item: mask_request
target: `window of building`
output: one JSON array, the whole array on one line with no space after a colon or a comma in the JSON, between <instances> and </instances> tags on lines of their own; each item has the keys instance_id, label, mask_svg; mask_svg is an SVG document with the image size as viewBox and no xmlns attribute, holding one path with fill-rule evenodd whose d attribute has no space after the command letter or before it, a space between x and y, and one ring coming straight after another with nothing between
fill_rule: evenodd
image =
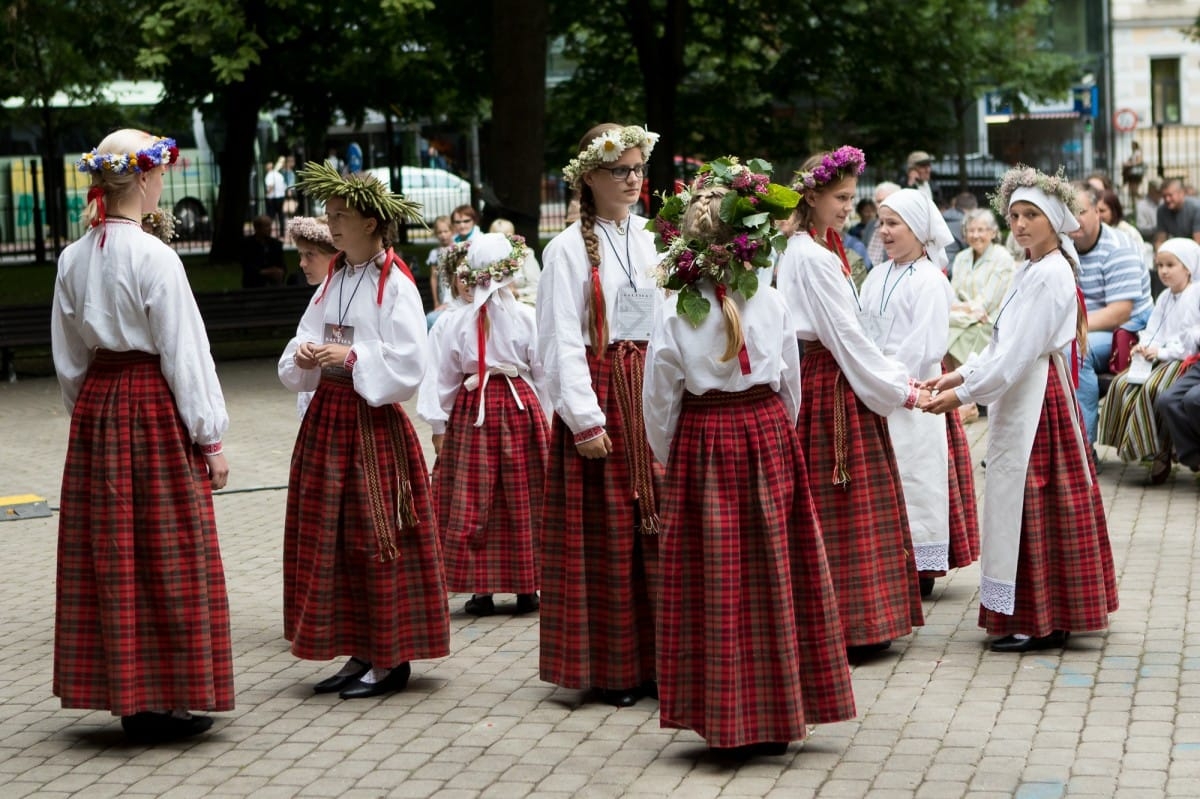
<instances>
[{"instance_id":1,"label":"window of building","mask_svg":"<svg viewBox=\"0 0 1200 799\"><path fill-rule=\"evenodd\" d=\"M1182 122L1181 111L1180 58L1163 58L1161 59L1151 59L1151 70L1152 116L1154 124L1178 124Z\"/></svg>"}]
</instances>

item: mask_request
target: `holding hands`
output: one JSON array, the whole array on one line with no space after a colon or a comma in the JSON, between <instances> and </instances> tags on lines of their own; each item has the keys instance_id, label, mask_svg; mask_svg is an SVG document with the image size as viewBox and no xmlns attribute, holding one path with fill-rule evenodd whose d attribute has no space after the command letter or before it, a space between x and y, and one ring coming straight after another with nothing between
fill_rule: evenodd
<instances>
[{"instance_id":1,"label":"holding hands","mask_svg":"<svg viewBox=\"0 0 1200 799\"><path fill-rule=\"evenodd\" d=\"M918 402L918 407L928 413L943 414L956 408L962 404L954 389L963 383L963 376L957 372L949 372L935 379L925 381L921 386L923 399ZM930 392L926 397L925 391Z\"/></svg>"},{"instance_id":2,"label":"holding hands","mask_svg":"<svg viewBox=\"0 0 1200 799\"><path fill-rule=\"evenodd\" d=\"M316 344L312 342L304 342L297 348L294 360L296 366L302 369L311 369L319 367L332 367L343 366L350 351L350 347L338 344Z\"/></svg>"}]
</instances>

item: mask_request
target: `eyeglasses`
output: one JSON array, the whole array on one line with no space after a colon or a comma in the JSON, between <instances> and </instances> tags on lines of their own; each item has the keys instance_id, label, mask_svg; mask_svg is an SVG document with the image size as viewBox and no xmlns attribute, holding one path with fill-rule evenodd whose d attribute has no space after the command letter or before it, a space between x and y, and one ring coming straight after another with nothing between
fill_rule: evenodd
<instances>
[{"instance_id":1,"label":"eyeglasses","mask_svg":"<svg viewBox=\"0 0 1200 799\"><path fill-rule=\"evenodd\" d=\"M645 164L638 164L634 166L602 167L597 167L609 172L612 178L616 181L625 181L632 174L639 178L645 177Z\"/></svg>"},{"instance_id":2,"label":"eyeglasses","mask_svg":"<svg viewBox=\"0 0 1200 799\"><path fill-rule=\"evenodd\" d=\"M461 218L459 219L452 219L452 223L456 225L467 224L472 224L474 219L466 218Z\"/></svg>"}]
</instances>

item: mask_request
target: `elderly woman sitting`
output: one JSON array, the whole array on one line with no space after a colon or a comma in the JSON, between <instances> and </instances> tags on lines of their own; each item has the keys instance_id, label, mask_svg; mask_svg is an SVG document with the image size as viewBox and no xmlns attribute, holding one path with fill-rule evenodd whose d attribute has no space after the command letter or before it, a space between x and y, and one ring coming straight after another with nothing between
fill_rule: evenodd
<instances>
[{"instance_id":1,"label":"elderly woman sitting","mask_svg":"<svg viewBox=\"0 0 1200 799\"><path fill-rule=\"evenodd\" d=\"M950 316L950 335L946 366L953 368L965 362L971 353L982 351L990 341L994 321L1013 278L1014 260L1006 248L997 242L999 228L995 217L989 209L978 209L967 212L963 221L963 235L969 246L957 254L953 263L951 284L955 297ZM978 411L972 403L959 410L966 422L978 416Z\"/></svg>"}]
</instances>

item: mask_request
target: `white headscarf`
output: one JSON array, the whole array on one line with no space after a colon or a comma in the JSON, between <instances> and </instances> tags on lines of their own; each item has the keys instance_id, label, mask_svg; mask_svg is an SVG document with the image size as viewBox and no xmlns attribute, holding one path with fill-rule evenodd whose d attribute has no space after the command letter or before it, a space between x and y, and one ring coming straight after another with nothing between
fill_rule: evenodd
<instances>
[{"instance_id":1,"label":"white headscarf","mask_svg":"<svg viewBox=\"0 0 1200 799\"><path fill-rule=\"evenodd\" d=\"M1064 203L1059 198L1048 195L1038 187L1022 186L1014 190L1009 201L1009 210L1015 202L1027 202L1036 206L1045 214L1058 238L1062 249L1068 254L1075 264L1079 264L1079 257L1073 242L1068 234L1080 228L1079 222Z\"/></svg>"},{"instance_id":2,"label":"white headscarf","mask_svg":"<svg viewBox=\"0 0 1200 799\"><path fill-rule=\"evenodd\" d=\"M902 189L891 194L881 203L881 207L889 208L898 214L920 242L931 261L944 271L949 263L944 249L955 240L939 210L932 200L923 193L914 189Z\"/></svg>"},{"instance_id":3,"label":"white headscarf","mask_svg":"<svg viewBox=\"0 0 1200 799\"><path fill-rule=\"evenodd\" d=\"M1190 238L1177 237L1168 239L1160 245L1159 252L1167 252L1177 257L1190 272L1193 282L1200 281L1200 244Z\"/></svg>"},{"instance_id":4,"label":"white headscarf","mask_svg":"<svg viewBox=\"0 0 1200 799\"><path fill-rule=\"evenodd\" d=\"M472 271L485 269L494 263L505 259L512 253L513 245L509 238L502 233L479 233L472 237L465 261ZM486 288L477 285L474 289L472 306L478 310L494 294L501 288L510 284L516 279L518 272L502 280L492 280Z\"/></svg>"}]
</instances>

